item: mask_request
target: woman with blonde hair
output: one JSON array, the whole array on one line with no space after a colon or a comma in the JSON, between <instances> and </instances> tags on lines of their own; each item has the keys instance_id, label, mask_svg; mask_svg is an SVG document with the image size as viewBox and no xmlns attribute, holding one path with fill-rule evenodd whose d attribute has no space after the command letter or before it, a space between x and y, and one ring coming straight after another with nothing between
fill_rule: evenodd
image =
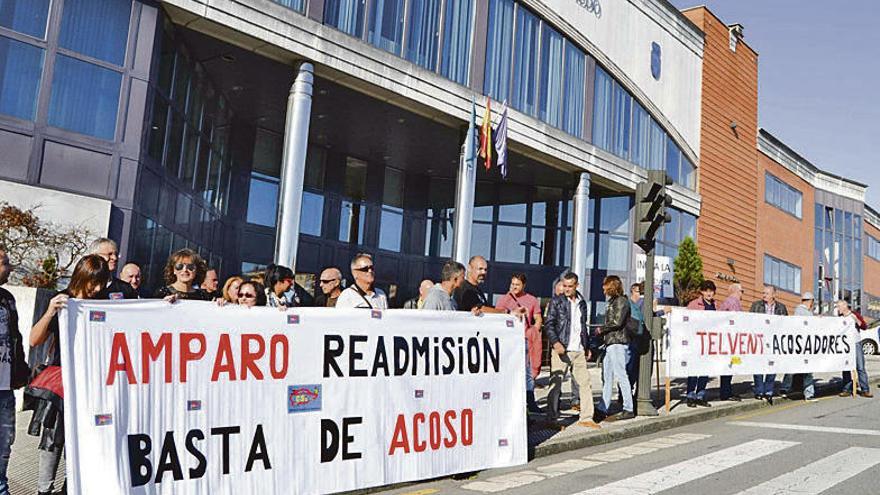
<instances>
[{"instance_id":1,"label":"woman with blonde hair","mask_svg":"<svg viewBox=\"0 0 880 495\"><path fill-rule=\"evenodd\" d=\"M239 289L244 279L239 276L232 276L225 283L222 290L222 297L227 303L236 304L238 303L239 295Z\"/></svg>"}]
</instances>

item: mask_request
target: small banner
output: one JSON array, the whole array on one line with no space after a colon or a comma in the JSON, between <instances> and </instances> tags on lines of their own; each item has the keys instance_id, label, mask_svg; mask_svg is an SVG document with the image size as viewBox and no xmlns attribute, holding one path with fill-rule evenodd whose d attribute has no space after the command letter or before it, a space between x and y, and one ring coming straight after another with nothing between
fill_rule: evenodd
<instances>
[{"instance_id":1,"label":"small banner","mask_svg":"<svg viewBox=\"0 0 880 495\"><path fill-rule=\"evenodd\" d=\"M667 351L667 375L672 377L821 372L835 372L855 369L855 348L859 341L858 334L851 320L838 317L794 316L779 316L754 313L707 311L697 311L675 308L668 320Z\"/></svg>"},{"instance_id":2,"label":"small banner","mask_svg":"<svg viewBox=\"0 0 880 495\"><path fill-rule=\"evenodd\" d=\"M381 311L381 318L366 310L306 308L282 312L275 308L218 307L212 303L184 301L172 305L162 301L71 301L61 317L61 341L64 384L68 488L74 494L155 494L330 493L527 463L523 327L518 321L509 329L507 316L408 310Z\"/></svg>"}]
</instances>

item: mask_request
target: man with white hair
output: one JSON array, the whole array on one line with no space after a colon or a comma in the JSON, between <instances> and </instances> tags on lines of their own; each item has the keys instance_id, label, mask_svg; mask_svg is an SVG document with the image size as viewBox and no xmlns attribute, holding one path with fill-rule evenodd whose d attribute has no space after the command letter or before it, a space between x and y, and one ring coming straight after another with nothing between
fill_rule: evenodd
<instances>
[{"instance_id":1,"label":"man with white hair","mask_svg":"<svg viewBox=\"0 0 880 495\"><path fill-rule=\"evenodd\" d=\"M100 256L106 260L110 271L112 275L111 279L106 288L97 295L95 299L109 299L113 300L128 299L139 299L138 292L129 284L117 278L115 274L119 257L117 243L111 239L105 237L101 237L94 240L90 245L88 254L95 254Z\"/></svg>"},{"instance_id":2,"label":"man with white hair","mask_svg":"<svg viewBox=\"0 0 880 495\"><path fill-rule=\"evenodd\" d=\"M809 402L817 401L814 397L815 393L814 379L812 373L802 373L798 374L786 374L784 375L780 391L786 398L791 392L793 387L794 379L800 377L802 378L803 384L804 399ZM805 292L801 298L801 304L794 309L794 316L813 316L813 310L814 298L812 292Z\"/></svg>"},{"instance_id":3,"label":"man with white hair","mask_svg":"<svg viewBox=\"0 0 880 495\"><path fill-rule=\"evenodd\" d=\"M351 272L355 282L342 291L336 303L336 308L355 308L378 309L383 310L388 308L386 295L381 289L374 287L375 277L375 270L372 255L365 253L357 253L351 263Z\"/></svg>"},{"instance_id":4,"label":"man with white hair","mask_svg":"<svg viewBox=\"0 0 880 495\"><path fill-rule=\"evenodd\" d=\"M742 303L743 289L740 283L733 283L728 288L728 297L718 306L718 311L725 311L742 312ZM737 402L741 401L741 397L733 393L732 384L732 375L720 376L720 400Z\"/></svg>"}]
</instances>

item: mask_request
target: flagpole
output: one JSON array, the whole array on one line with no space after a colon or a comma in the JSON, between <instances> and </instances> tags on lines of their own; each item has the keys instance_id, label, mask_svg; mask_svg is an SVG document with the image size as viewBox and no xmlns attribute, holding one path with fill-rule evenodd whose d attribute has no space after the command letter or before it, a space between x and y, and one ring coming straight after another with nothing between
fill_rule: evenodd
<instances>
[{"instance_id":1,"label":"flagpole","mask_svg":"<svg viewBox=\"0 0 880 495\"><path fill-rule=\"evenodd\" d=\"M474 199L475 195L477 151L476 146L476 120L475 103L472 99L472 105L466 138L461 151L457 177L454 219L453 259L463 264L467 264L470 257L471 235L471 226L473 218ZM485 255L489 253L481 253Z\"/></svg>"}]
</instances>

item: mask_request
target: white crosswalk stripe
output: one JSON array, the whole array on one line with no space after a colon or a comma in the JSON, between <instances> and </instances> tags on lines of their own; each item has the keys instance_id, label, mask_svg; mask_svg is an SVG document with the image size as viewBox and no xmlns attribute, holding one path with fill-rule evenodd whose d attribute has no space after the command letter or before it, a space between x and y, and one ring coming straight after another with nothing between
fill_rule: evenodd
<instances>
[{"instance_id":1,"label":"white crosswalk stripe","mask_svg":"<svg viewBox=\"0 0 880 495\"><path fill-rule=\"evenodd\" d=\"M867 470L880 463L880 449L872 448L852 447L761 484L740 493L739 495L817 495Z\"/></svg>"},{"instance_id":2,"label":"white crosswalk stripe","mask_svg":"<svg viewBox=\"0 0 880 495\"><path fill-rule=\"evenodd\" d=\"M845 434L863 436L880 436L880 430L859 429L832 427L815 426L791 424L768 423L756 422L739 421L735 422L730 422L731 425L774 429L815 432L820 433Z\"/></svg>"},{"instance_id":3,"label":"white crosswalk stripe","mask_svg":"<svg viewBox=\"0 0 880 495\"><path fill-rule=\"evenodd\" d=\"M698 457L598 487L577 493L576 495L646 495L655 494L684 484L758 459L797 445L797 442L770 440L756 440Z\"/></svg>"}]
</instances>

